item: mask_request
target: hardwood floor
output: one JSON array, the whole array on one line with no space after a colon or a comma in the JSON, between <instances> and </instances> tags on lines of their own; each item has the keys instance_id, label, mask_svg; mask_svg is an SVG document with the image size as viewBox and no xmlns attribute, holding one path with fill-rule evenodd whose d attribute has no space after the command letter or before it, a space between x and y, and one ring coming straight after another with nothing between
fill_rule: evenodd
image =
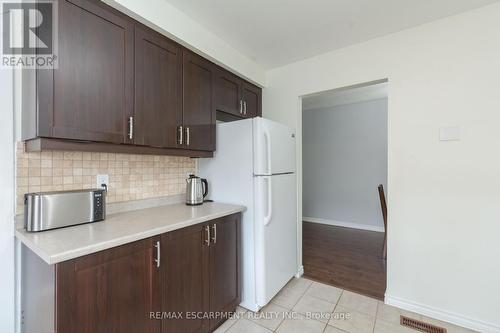
<instances>
[{"instance_id":1,"label":"hardwood floor","mask_svg":"<svg viewBox=\"0 0 500 333\"><path fill-rule=\"evenodd\" d=\"M385 262L382 258L382 251L384 239L384 233L325 225L316 223L303 222L303 261L305 277L383 300L386 287L386 267Z\"/></svg>"}]
</instances>

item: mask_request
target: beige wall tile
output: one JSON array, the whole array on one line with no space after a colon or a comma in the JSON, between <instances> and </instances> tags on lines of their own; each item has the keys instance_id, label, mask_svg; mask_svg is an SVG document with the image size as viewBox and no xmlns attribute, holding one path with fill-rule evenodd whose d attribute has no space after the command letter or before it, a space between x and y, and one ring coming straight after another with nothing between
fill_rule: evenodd
<instances>
[{"instance_id":1,"label":"beige wall tile","mask_svg":"<svg viewBox=\"0 0 500 333\"><path fill-rule=\"evenodd\" d=\"M110 178L107 201L111 202L126 201L170 195L182 194L185 190L184 181L186 173L195 171L195 161L189 158L179 157L124 154L99 153L64 151L24 152L24 143L19 142L17 146L16 173L17 213L23 212L23 195L28 192L45 191L70 190L95 187L95 181L97 174L108 174Z\"/></svg>"}]
</instances>

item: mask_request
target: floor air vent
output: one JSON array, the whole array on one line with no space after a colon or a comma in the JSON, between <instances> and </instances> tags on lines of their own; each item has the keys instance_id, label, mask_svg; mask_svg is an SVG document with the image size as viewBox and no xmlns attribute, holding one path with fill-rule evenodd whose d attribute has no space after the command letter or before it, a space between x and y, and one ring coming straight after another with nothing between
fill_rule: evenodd
<instances>
[{"instance_id":1,"label":"floor air vent","mask_svg":"<svg viewBox=\"0 0 500 333\"><path fill-rule=\"evenodd\" d=\"M443 328L430 324L417 320L404 316L400 316L400 324L403 326L408 327L421 332L428 333L447 333L447 329Z\"/></svg>"}]
</instances>

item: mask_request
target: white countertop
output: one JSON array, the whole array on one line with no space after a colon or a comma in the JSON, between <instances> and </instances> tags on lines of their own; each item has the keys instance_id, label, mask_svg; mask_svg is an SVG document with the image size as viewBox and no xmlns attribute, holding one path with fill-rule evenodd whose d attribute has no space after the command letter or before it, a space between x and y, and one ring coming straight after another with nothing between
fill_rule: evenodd
<instances>
[{"instance_id":1,"label":"white countertop","mask_svg":"<svg viewBox=\"0 0 500 333\"><path fill-rule=\"evenodd\" d=\"M105 221L34 233L26 231L21 223L17 223L15 235L21 242L49 264L53 264L146 238L232 214L244 211L246 207L242 206L217 203L205 203L200 206L188 206L179 203L112 214L108 214Z\"/></svg>"}]
</instances>

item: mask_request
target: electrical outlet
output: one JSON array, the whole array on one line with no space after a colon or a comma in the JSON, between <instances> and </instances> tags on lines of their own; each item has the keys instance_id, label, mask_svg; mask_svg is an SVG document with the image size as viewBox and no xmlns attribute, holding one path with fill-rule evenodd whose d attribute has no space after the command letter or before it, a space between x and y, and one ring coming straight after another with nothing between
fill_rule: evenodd
<instances>
[{"instance_id":1,"label":"electrical outlet","mask_svg":"<svg viewBox=\"0 0 500 333\"><path fill-rule=\"evenodd\" d=\"M101 185L105 184L107 188L108 186L109 188L109 175L105 174L106 175L97 175L96 184L98 189L99 188L105 188Z\"/></svg>"},{"instance_id":2,"label":"electrical outlet","mask_svg":"<svg viewBox=\"0 0 500 333\"><path fill-rule=\"evenodd\" d=\"M460 127L456 126L452 126L448 127L441 127L439 131L439 140L442 141L460 141Z\"/></svg>"}]
</instances>

